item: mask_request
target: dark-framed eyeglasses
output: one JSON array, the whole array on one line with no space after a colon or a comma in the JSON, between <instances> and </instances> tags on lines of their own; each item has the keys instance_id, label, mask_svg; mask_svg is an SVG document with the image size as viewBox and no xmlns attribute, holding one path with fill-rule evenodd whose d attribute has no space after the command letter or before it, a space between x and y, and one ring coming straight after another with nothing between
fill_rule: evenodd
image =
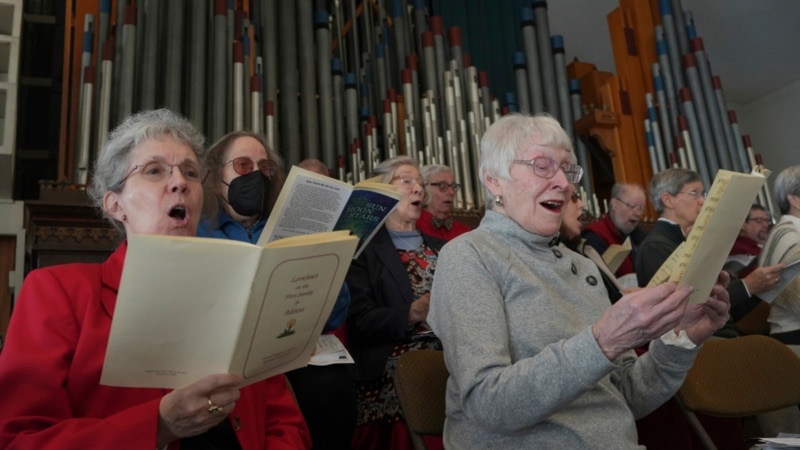
<instances>
[{"instance_id":1,"label":"dark-framed eyeglasses","mask_svg":"<svg viewBox=\"0 0 800 450\"><path fill-rule=\"evenodd\" d=\"M406 176L395 176L389 181L392 182L396 180L399 180L401 186L409 188L413 187L414 184L418 184L424 188L428 185L426 184L422 178Z\"/></svg>"},{"instance_id":2,"label":"dark-framed eyeglasses","mask_svg":"<svg viewBox=\"0 0 800 450\"><path fill-rule=\"evenodd\" d=\"M583 168L577 164L565 163L561 164L550 158L542 157L526 160L514 160L511 162L527 165L531 167L535 175L545 178L553 178L560 168L565 174L568 182L573 183L579 183L583 174Z\"/></svg>"},{"instance_id":3,"label":"dark-framed eyeglasses","mask_svg":"<svg viewBox=\"0 0 800 450\"><path fill-rule=\"evenodd\" d=\"M161 160L154 160L143 164L134 165L125 177L120 181L120 185L124 184L128 178L138 171L143 179L152 182L160 182L169 178L172 175L174 167L178 167L180 172L185 179L190 182L201 182L201 169L199 164L193 161L185 161L179 164L169 164L165 161Z\"/></svg>"},{"instance_id":4,"label":"dark-framed eyeglasses","mask_svg":"<svg viewBox=\"0 0 800 450\"><path fill-rule=\"evenodd\" d=\"M232 164L233 170L239 175L246 175L252 172L256 166L249 157L237 157L226 162L225 165ZM268 178L270 179L276 175L277 171L277 165L275 162L265 159L257 161L257 167L260 172Z\"/></svg>"},{"instance_id":5,"label":"dark-framed eyeglasses","mask_svg":"<svg viewBox=\"0 0 800 450\"><path fill-rule=\"evenodd\" d=\"M770 223L770 219L765 217L749 217L744 220L747 222L755 222L759 224L768 224Z\"/></svg>"},{"instance_id":6,"label":"dark-framed eyeglasses","mask_svg":"<svg viewBox=\"0 0 800 450\"><path fill-rule=\"evenodd\" d=\"M442 181L440 182L432 182L428 183L428 185L437 187L440 192L447 192L451 187L455 193L460 189L460 183L455 183L449 184L446 182Z\"/></svg>"},{"instance_id":7,"label":"dark-framed eyeglasses","mask_svg":"<svg viewBox=\"0 0 800 450\"><path fill-rule=\"evenodd\" d=\"M643 212L646 206L629 203L619 198L614 197L614 199L618 201L630 209L637 212Z\"/></svg>"}]
</instances>

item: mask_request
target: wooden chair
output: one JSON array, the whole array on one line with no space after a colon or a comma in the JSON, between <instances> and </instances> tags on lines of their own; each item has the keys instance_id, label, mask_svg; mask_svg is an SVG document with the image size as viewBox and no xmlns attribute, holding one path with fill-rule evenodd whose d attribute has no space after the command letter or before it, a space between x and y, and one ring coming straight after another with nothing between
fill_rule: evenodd
<instances>
[{"instance_id":1,"label":"wooden chair","mask_svg":"<svg viewBox=\"0 0 800 450\"><path fill-rule=\"evenodd\" d=\"M445 418L445 395L447 379L449 375L443 359L443 352L432 350L413 350L404 354L399 358L394 375L394 383L398 396L414 445L417 450L428 450L422 436L442 436Z\"/></svg>"},{"instance_id":2,"label":"wooden chair","mask_svg":"<svg viewBox=\"0 0 800 450\"><path fill-rule=\"evenodd\" d=\"M751 335L737 338L710 340L704 344L677 395L692 429L708 449L716 448L693 412L700 412L711 416L728 417L742 417L751 416L800 404L800 358L784 344L768 336Z\"/></svg>"}]
</instances>

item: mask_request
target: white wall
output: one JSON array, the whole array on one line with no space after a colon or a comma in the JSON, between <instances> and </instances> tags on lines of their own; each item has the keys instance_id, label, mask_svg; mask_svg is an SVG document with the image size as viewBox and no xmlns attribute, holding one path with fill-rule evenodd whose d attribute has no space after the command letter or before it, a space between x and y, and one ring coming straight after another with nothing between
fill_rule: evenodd
<instances>
[{"instance_id":1,"label":"white wall","mask_svg":"<svg viewBox=\"0 0 800 450\"><path fill-rule=\"evenodd\" d=\"M772 193L772 180L785 167L800 164L800 80L795 82L745 105L736 106L731 105L736 112L742 134L750 135L754 152L762 154L764 165L774 173L768 180Z\"/></svg>"},{"instance_id":2,"label":"white wall","mask_svg":"<svg viewBox=\"0 0 800 450\"><path fill-rule=\"evenodd\" d=\"M754 151L762 154L765 166L775 171L779 170L788 166L800 164L800 80L797 81L748 104L734 108L737 112L742 134L750 134Z\"/></svg>"}]
</instances>

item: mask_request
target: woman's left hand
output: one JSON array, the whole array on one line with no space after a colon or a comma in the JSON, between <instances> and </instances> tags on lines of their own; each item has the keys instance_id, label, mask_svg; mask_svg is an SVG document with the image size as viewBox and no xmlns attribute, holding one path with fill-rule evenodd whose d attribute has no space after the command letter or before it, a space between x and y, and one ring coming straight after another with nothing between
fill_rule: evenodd
<instances>
[{"instance_id":1,"label":"woman's left hand","mask_svg":"<svg viewBox=\"0 0 800 450\"><path fill-rule=\"evenodd\" d=\"M715 285L712 290L711 294L705 303L692 305L687 306L680 324L676 327L675 332L685 330L690 340L696 344L701 344L728 321L730 305L729 295L726 289L731 277L724 271L720 273Z\"/></svg>"}]
</instances>

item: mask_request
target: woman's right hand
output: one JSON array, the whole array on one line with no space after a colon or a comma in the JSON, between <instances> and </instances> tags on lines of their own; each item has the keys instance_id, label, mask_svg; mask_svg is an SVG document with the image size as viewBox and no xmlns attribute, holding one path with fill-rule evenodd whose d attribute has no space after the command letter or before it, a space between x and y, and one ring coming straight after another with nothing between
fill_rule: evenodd
<instances>
[{"instance_id":1,"label":"woman's right hand","mask_svg":"<svg viewBox=\"0 0 800 450\"><path fill-rule=\"evenodd\" d=\"M601 350L609 360L613 360L625 352L652 340L675 328L682 320L688 299L693 289L689 286L677 287L675 283L664 283L655 287L642 289L624 296L607 310L604 314L591 328Z\"/></svg>"},{"instance_id":2,"label":"woman's right hand","mask_svg":"<svg viewBox=\"0 0 800 450\"><path fill-rule=\"evenodd\" d=\"M159 419L157 437L157 448L161 448L174 440L199 435L222 422L233 409L240 396L238 386L241 381L240 377L230 374L219 374L206 377L184 388L175 390L165 395L161 400L159 407ZM220 408L212 411L212 405Z\"/></svg>"}]
</instances>

